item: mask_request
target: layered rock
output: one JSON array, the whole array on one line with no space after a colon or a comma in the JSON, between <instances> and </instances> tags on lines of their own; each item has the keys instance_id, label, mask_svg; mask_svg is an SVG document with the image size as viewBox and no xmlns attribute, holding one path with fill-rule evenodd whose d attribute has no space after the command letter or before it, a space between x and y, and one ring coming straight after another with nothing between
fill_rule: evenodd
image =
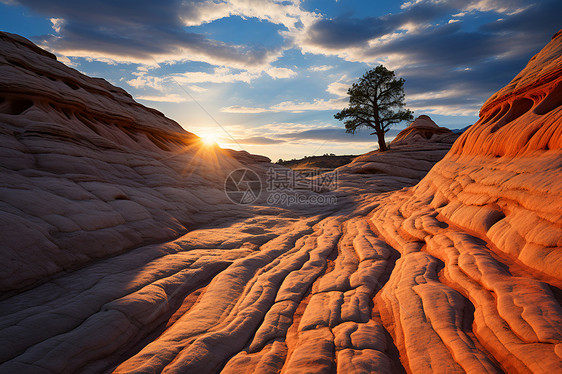
<instances>
[{"instance_id":1,"label":"layered rock","mask_svg":"<svg viewBox=\"0 0 562 374\"><path fill-rule=\"evenodd\" d=\"M423 178L435 163L443 158L459 136L446 128L437 126L428 115L421 115L405 129L401 131L391 143L389 150L385 152L373 151L357 157L350 163L339 168L338 171L344 174L381 174L388 176L405 178L402 182L414 184Z\"/></svg>"},{"instance_id":2,"label":"layered rock","mask_svg":"<svg viewBox=\"0 0 562 374\"><path fill-rule=\"evenodd\" d=\"M401 253L390 280L376 299L385 325L392 334L402 354L402 362L413 372L422 372L444 366L447 372L484 372L497 371L546 373L558 371L562 365L562 313L560 288L562 284L562 177L562 106L562 36L560 32L507 86L489 99L482 108L479 121L463 134L448 153L415 188L389 196L373 216L372 221L383 237ZM420 334L426 344L421 344Z\"/></svg>"},{"instance_id":3,"label":"layered rock","mask_svg":"<svg viewBox=\"0 0 562 374\"><path fill-rule=\"evenodd\" d=\"M428 141L435 143L446 143L451 144L455 141L457 137L455 133L449 129L444 127L439 127L428 115L420 115L405 129L400 132L393 140L390 145L404 144Z\"/></svg>"},{"instance_id":4,"label":"layered rock","mask_svg":"<svg viewBox=\"0 0 562 374\"><path fill-rule=\"evenodd\" d=\"M480 120L456 141L451 151L431 169L432 164L446 153L447 143L435 141L442 134L423 135L431 126L410 129L380 163L371 152L352 168L339 168L340 188L327 194L308 193L310 197L336 196L338 200L326 205L275 206L260 198L255 205L243 207L228 203L221 189L226 171L237 166L251 167L265 180L264 160L247 154L201 149L196 138L159 114L136 104L121 90L61 66L48 54L22 39L3 34L2 49L8 49L0 69L21 79L2 86L2 177L1 234L7 245L1 254L8 259L0 304L0 373L158 373L162 372L241 373L340 373L516 372L555 373L562 367L562 277L559 272L561 165L559 91L562 37L556 36L513 82L484 104ZM83 85L96 81L104 105L90 109L83 100L97 97L52 80L52 85L43 79L51 71L64 71ZM137 126L130 134L106 118L113 108ZM50 92L64 91L57 97L73 109L66 115L48 104ZM81 121L83 111L89 114L98 134ZM114 211L124 219L105 229ZM526 113L520 111L522 99L534 101ZM141 205L148 212L143 215L124 203ZM374 174L359 171L371 161ZM92 250L94 238L103 250ZM31 264L30 272L17 272ZM69 260L60 253L78 257Z\"/></svg>"},{"instance_id":5,"label":"layered rock","mask_svg":"<svg viewBox=\"0 0 562 374\"><path fill-rule=\"evenodd\" d=\"M215 147L203 147L198 137L184 130L176 123L155 110L143 106L134 101L129 94L101 79L88 77L56 61L55 56L42 50L23 38L12 34L0 33L0 164L2 176L0 183L0 229L2 237L0 292L24 288L62 271L77 268L97 259L116 254L143 244L173 239L200 224L228 216L227 210L236 210L222 190L226 173L244 164L267 161L247 154L227 152Z\"/></svg>"}]
</instances>

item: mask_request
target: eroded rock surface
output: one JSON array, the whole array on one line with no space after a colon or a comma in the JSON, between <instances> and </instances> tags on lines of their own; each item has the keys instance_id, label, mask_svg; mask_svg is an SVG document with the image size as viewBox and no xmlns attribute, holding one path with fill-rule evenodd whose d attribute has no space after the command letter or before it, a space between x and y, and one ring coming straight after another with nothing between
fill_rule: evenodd
<instances>
[{"instance_id":1,"label":"eroded rock surface","mask_svg":"<svg viewBox=\"0 0 562 374\"><path fill-rule=\"evenodd\" d=\"M0 199L2 243L0 281L0 293L18 289L40 282L47 277L144 244L173 239L200 224L227 216L226 211L237 210L222 191L226 174L240 166L269 160L237 152L202 146L198 138L158 112L136 103L129 94L101 79L88 77L56 61L55 57L16 35L0 33L0 129L1 159Z\"/></svg>"},{"instance_id":2,"label":"eroded rock surface","mask_svg":"<svg viewBox=\"0 0 562 374\"><path fill-rule=\"evenodd\" d=\"M250 207L231 204L221 190L225 175L235 167L251 167L265 178L266 166L259 158L213 150L214 163L207 159L196 138L156 112L140 106L119 89L62 67L47 53L15 37L3 34L1 73L2 185L0 216L5 266L0 304L0 373L176 373L181 372L222 373L409 373L558 372L562 364L562 277L560 273L562 161L560 89L562 36L555 37L512 82L483 106L480 120L457 140L448 154L451 141L436 142L411 130L391 152L376 156L372 153L339 169L339 190L310 196L337 196L332 204L289 207L269 204L263 198ZM88 108L83 97L106 97L103 106ZM111 115L130 118L132 125L116 125ZM49 103L56 90L61 90L53 109ZM82 123L86 112L96 131ZM103 252L90 249L99 242ZM23 97L27 105L14 104Z\"/></svg>"},{"instance_id":3,"label":"eroded rock surface","mask_svg":"<svg viewBox=\"0 0 562 374\"><path fill-rule=\"evenodd\" d=\"M350 163L339 168L338 171L344 175L349 174L382 174L387 176L404 178L404 182L414 184L423 178L436 162L442 159L448 152L458 136L450 130L439 126L426 115L421 115L405 129L401 131L391 143L389 151L383 152L373 151L357 157Z\"/></svg>"}]
</instances>

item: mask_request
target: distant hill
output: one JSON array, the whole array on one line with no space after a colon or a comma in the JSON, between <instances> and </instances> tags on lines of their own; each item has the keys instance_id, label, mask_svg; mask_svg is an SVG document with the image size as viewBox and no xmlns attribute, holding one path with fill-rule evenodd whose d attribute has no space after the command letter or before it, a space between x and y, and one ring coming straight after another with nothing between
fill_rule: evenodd
<instances>
[{"instance_id":1,"label":"distant hill","mask_svg":"<svg viewBox=\"0 0 562 374\"><path fill-rule=\"evenodd\" d=\"M277 164L293 169L314 169L318 168L327 169L334 169L347 164L357 157L357 155L347 155L337 156L333 154L326 154L321 156L306 156L301 159L283 160L279 160Z\"/></svg>"}]
</instances>

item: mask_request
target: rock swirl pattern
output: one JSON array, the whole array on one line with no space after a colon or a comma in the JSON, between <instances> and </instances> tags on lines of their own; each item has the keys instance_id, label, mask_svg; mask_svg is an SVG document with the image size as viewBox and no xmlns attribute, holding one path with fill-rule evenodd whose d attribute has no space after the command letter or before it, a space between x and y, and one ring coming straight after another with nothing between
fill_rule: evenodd
<instances>
[{"instance_id":1,"label":"rock swirl pattern","mask_svg":"<svg viewBox=\"0 0 562 374\"><path fill-rule=\"evenodd\" d=\"M0 35L0 176L0 227L3 269L0 273L0 373L466 373L556 373L562 368L562 106L562 34L557 34L514 80L485 103L478 121L456 140L445 156L454 138L440 129L435 139L410 129L388 154L370 153L339 169L339 189L326 193L338 198L335 204L302 208L268 205L264 197L249 207L232 204L222 191L225 175L242 166L264 176L270 163L258 156L201 146L197 138L160 114L135 102L128 94L104 81L85 76L57 62L53 56L20 37L4 33Z\"/></svg>"}]
</instances>

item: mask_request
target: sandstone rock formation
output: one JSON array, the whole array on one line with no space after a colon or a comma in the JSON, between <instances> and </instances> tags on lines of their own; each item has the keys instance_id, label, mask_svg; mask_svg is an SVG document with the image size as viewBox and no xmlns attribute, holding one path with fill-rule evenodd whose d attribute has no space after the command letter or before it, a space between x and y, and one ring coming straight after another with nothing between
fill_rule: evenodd
<instances>
[{"instance_id":1,"label":"sandstone rock formation","mask_svg":"<svg viewBox=\"0 0 562 374\"><path fill-rule=\"evenodd\" d=\"M438 126L428 115L420 115L405 129L403 130L395 137L391 143L393 145L404 144L423 141L430 141L436 143L440 142L449 143L453 143L457 138L453 132L447 128Z\"/></svg>"},{"instance_id":2,"label":"sandstone rock formation","mask_svg":"<svg viewBox=\"0 0 562 374\"><path fill-rule=\"evenodd\" d=\"M268 159L254 159L248 154L223 151L216 147L202 147L197 136L185 131L176 123L155 110L137 104L129 94L101 79L88 77L56 61L55 56L37 47L25 39L13 34L0 33L0 125L1 162L0 223L2 238L0 292L19 289L41 281L47 277L144 244L172 239L200 224L225 216L224 211L235 209L222 191L226 172L243 165L236 158L247 164Z\"/></svg>"},{"instance_id":3,"label":"sandstone rock formation","mask_svg":"<svg viewBox=\"0 0 562 374\"><path fill-rule=\"evenodd\" d=\"M382 174L386 176L396 176L406 178L402 182L414 184L423 178L435 163L443 158L459 135L446 128L437 126L428 115L421 115L405 129L401 131L391 143L389 151L383 152L373 151L357 157L349 164L337 169L344 174Z\"/></svg>"},{"instance_id":4,"label":"sandstone rock formation","mask_svg":"<svg viewBox=\"0 0 562 374\"><path fill-rule=\"evenodd\" d=\"M411 372L423 372L438 367L447 367L447 372L462 371L484 372L496 370L543 373L560 371L562 367L562 292L562 250L562 106L562 34L559 33L507 86L489 99L482 108L479 121L460 137L449 152L415 188L387 197L372 217L372 222L385 240L401 253L389 282L375 299L383 321L403 355L402 361Z\"/></svg>"},{"instance_id":5,"label":"sandstone rock formation","mask_svg":"<svg viewBox=\"0 0 562 374\"><path fill-rule=\"evenodd\" d=\"M265 178L265 165L249 154L235 159L231 154L213 148L209 158L193 136L159 114L137 104L120 89L82 75L57 63L50 55L17 36L2 34L0 65L2 147L0 209L4 267L0 305L0 373L176 373L180 372L221 373L430 373L556 373L562 366L561 250L562 130L561 120L562 36L555 37L504 90L493 96L482 108L480 120L459 138L446 156L431 169L432 162L446 154L446 144L410 134L416 141L402 145L404 156L413 143L424 144L409 154L426 159L409 160L395 149L386 154L403 158L390 169L374 165L361 175L362 164L338 169L341 185L335 192L307 195L316 198L335 196L337 201L327 205L275 206L262 199L252 206L231 205L221 190L225 175L233 168L250 167ZM362 163L378 162L368 153Z\"/></svg>"}]
</instances>

